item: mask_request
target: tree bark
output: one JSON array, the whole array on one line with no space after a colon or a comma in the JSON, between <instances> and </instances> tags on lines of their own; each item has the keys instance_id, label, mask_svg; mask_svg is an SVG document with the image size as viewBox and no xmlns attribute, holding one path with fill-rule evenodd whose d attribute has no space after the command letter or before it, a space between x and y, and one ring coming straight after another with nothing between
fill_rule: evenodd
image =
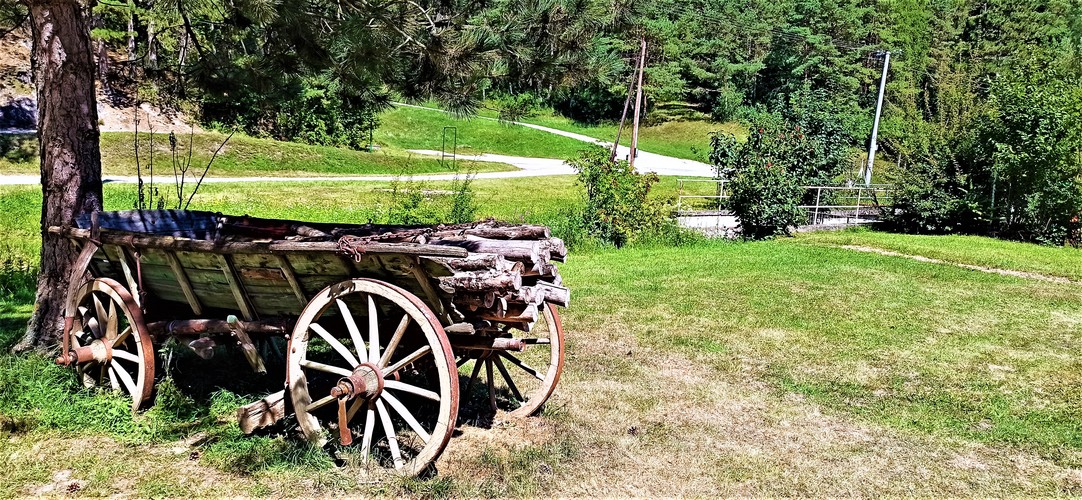
<instances>
[{"instance_id":1,"label":"tree bark","mask_svg":"<svg viewBox=\"0 0 1082 500\"><path fill-rule=\"evenodd\" d=\"M40 0L29 3L33 38L32 61L34 70L39 112L38 132L43 198L41 222L42 245L36 304L24 338L15 350L42 348L55 343L62 331L65 300L76 251L67 240L46 230L51 225L73 225L80 214L102 210L102 188L98 122L94 82L95 69L85 10L78 0Z\"/></svg>"}]
</instances>

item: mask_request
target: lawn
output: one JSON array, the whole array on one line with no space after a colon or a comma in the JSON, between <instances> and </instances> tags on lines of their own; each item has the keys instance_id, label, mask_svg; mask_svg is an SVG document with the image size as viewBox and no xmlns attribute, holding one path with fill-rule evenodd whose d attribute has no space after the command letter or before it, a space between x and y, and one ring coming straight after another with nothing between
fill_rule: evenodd
<instances>
[{"instance_id":1,"label":"lawn","mask_svg":"<svg viewBox=\"0 0 1082 500\"><path fill-rule=\"evenodd\" d=\"M894 495L943 496L1080 495L1082 484L1082 286L1006 276L841 248L839 244L884 245L906 254L939 250L942 261L999 252L995 266L1077 266L1077 252L977 238L944 241L857 232L807 235L757 243L701 242L681 247L638 246L620 249L580 245L560 270L573 292L571 307L564 312L568 361L556 394L540 418L499 421L491 430L463 425L439 462L437 478L368 484L287 435L239 436L230 411L256 391L250 376L220 381L224 392L185 386L204 365L181 365L177 391L166 389L153 410L133 419L118 398L75 391L72 378L43 357L0 355L0 497L41 493L68 477L80 480L83 494L193 495L624 496L849 496ZM364 220L377 214L373 201L386 200L386 184L288 183L212 186L196 200L201 209L324 220ZM527 180L476 181L482 213L556 224L577 201L572 178L564 176L522 199ZM17 248L33 248L37 189L0 187L0 227ZM0 297L0 348L17 336L31 307L29 293L18 291ZM127 205L130 186L106 186L110 206Z\"/></svg>"},{"instance_id":2,"label":"lawn","mask_svg":"<svg viewBox=\"0 0 1082 500\"><path fill-rule=\"evenodd\" d=\"M399 149L443 150L445 127L453 127L454 132L448 130L448 134L457 133L457 154L477 154L486 153L516 156L566 159L574 156L588 145L584 142L550 133L479 117L460 119L441 111L398 106L379 115L380 125L374 132L374 141L379 144ZM446 150L453 151L455 142L452 135L447 135Z\"/></svg>"},{"instance_id":3,"label":"lawn","mask_svg":"<svg viewBox=\"0 0 1082 500\"><path fill-rule=\"evenodd\" d=\"M408 175L428 173L448 173L451 169L435 158L421 156L391 147L371 152L358 151L342 148L319 146L234 135L224 146L208 172L209 177L252 176L294 177L299 176L367 175ZM136 156L134 152L134 133L108 132L102 134L100 142L104 175L134 176L136 172ZM187 163L189 144L191 144L191 158L189 175L201 173L227 135L212 132L193 135L177 134L179 162ZM173 175L173 163L167 134L158 133L153 137L155 178L171 182ZM18 161L0 156L0 174L38 174L37 155ZM518 169L502 163L459 161L458 168L464 171L509 171ZM149 174L151 135L140 132L140 160L145 176Z\"/></svg>"},{"instance_id":4,"label":"lawn","mask_svg":"<svg viewBox=\"0 0 1082 500\"><path fill-rule=\"evenodd\" d=\"M742 125L734 122L718 123L701 118L691 120L669 121L641 126L638 141L639 148L643 151L679 158L708 162L710 150L710 134L719 131L733 134L742 139L747 135ZM582 124L561 116L550 113L543 113L537 116L525 119L525 122L581 134L611 142L616 138L618 123ZM631 140L631 129L629 125L621 135L621 145L630 146Z\"/></svg>"},{"instance_id":5,"label":"lawn","mask_svg":"<svg viewBox=\"0 0 1082 500\"><path fill-rule=\"evenodd\" d=\"M817 244L863 247L931 258L951 263L978 266L995 269L1012 270L1065 278L1075 281L1082 281L1082 251L1068 247L1054 248L974 236L954 235L906 235L857 229L847 231L806 233L800 236L799 241Z\"/></svg>"},{"instance_id":6,"label":"lawn","mask_svg":"<svg viewBox=\"0 0 1082 500\"><path fill-rule=\"evenodd\" d=\"M493 110L481 110L476 117L469 120L459 120L441 111L402 107L398 107L381 115L381 126L376 132L376 142L406 149L441 149L443 127L453 126L458 128L460 152L464 154L481 152L533 157L568 158L584 147L584 142L524 127L501 123L494 119L497 115ZM704 115L697 114L680 120L665 121L640 127L639 146L643 151L669 156L706 162L710 151L710 132L722 131L745 137L743 125L733 122L722 123L709 121ZM531 117L523 118L523 122L575 133L609 142L615 140L618 123L584 124L558 115L548 108ZM630 146L631 134L629 125L621 135L621 145Z\"/></svg>"}]
</instances>

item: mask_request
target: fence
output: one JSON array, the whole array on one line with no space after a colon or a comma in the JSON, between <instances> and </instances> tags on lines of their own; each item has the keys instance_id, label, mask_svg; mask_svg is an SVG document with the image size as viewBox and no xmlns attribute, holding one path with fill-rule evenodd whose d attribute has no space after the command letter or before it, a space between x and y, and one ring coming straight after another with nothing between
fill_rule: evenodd
<instances>
[{"instance_id":1,"label":"fence","mask_svg":"<svg viewBox=\"0 0 1082 500\"><path fill-rule=\"evenodd\" d=\"M810 225L826 224L857 224L869 222L877 219L884 209L890 209L893 203L890 185L874 184L869 186L806 186L805 203L799 206L808 212ZM677 217L714 216L730 215L725 206L730 196L728 189L729 180L709 179L682 179L677 179L678 189L676 213Z\"/></svg>"}]
</instances>

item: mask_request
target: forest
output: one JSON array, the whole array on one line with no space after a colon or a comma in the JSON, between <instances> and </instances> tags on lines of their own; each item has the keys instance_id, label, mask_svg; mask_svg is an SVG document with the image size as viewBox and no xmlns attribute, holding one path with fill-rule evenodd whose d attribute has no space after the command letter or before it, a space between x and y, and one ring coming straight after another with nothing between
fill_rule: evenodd
<instances>
[{"instance_id":1,"label":"forest","mask_svg":"<svg viewBox=\"0 0 1082 500\"><path fill-rule=\"evenodd\" d=\"M186 111L206 126L285 140L359 148L392 100L434 101L467 117L484 105L511 119L542 105L583 123L619 120L642 39L648 43L645 84L648 121L657 105L676 102L707 113L719 121L739 121L769 140L802 126L827 165L814 171L815 179L835 179L868 144L880 72L888 51L891 60L878 144L883 160L894 164L900 211L893 224L910 232L990 233L1017 239L1061 244L1077 232L1082 200L1082 3L1078 0L783 0L776 2L730 0L312 0L298 3L273 0L102 0L94 3L91 30L103 91ZM0 9L4 30L23 24L27 9L13 0L1 0Z\"/></svg>"}]
</instances>

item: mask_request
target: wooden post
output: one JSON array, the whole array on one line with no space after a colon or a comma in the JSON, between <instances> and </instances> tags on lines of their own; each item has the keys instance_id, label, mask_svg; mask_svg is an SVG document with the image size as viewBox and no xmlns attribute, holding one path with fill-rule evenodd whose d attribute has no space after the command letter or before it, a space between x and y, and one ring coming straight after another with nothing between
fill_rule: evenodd
<instances>
[{"instance_id":1,"label":"wooden post","mask_svg":"<svg viewBox=\"0 0 1082 500\"><path fill-rule=\"evenodd\" d=\"M631 81L629 84L629 90L622 113L620 123L610 156L610 161L615 161L616 159L621 134L625 124L628 110L632 96L635 91L635 77L633 72Z\"/></svg>"},{"instance_id":2,"label":"wooden post","mask_svg":"<svg viewBox=\"0 0 1082 500\"><path fill-rule=\"evenodd\" d=\"M630 148L630 155L629 159L630 165L633 169L637 153L637 145L640 116L643 100L642 86L646 52L646 41L642 38L638 73L633 123L632 140Z\"/></svg>"}]
</instances>

